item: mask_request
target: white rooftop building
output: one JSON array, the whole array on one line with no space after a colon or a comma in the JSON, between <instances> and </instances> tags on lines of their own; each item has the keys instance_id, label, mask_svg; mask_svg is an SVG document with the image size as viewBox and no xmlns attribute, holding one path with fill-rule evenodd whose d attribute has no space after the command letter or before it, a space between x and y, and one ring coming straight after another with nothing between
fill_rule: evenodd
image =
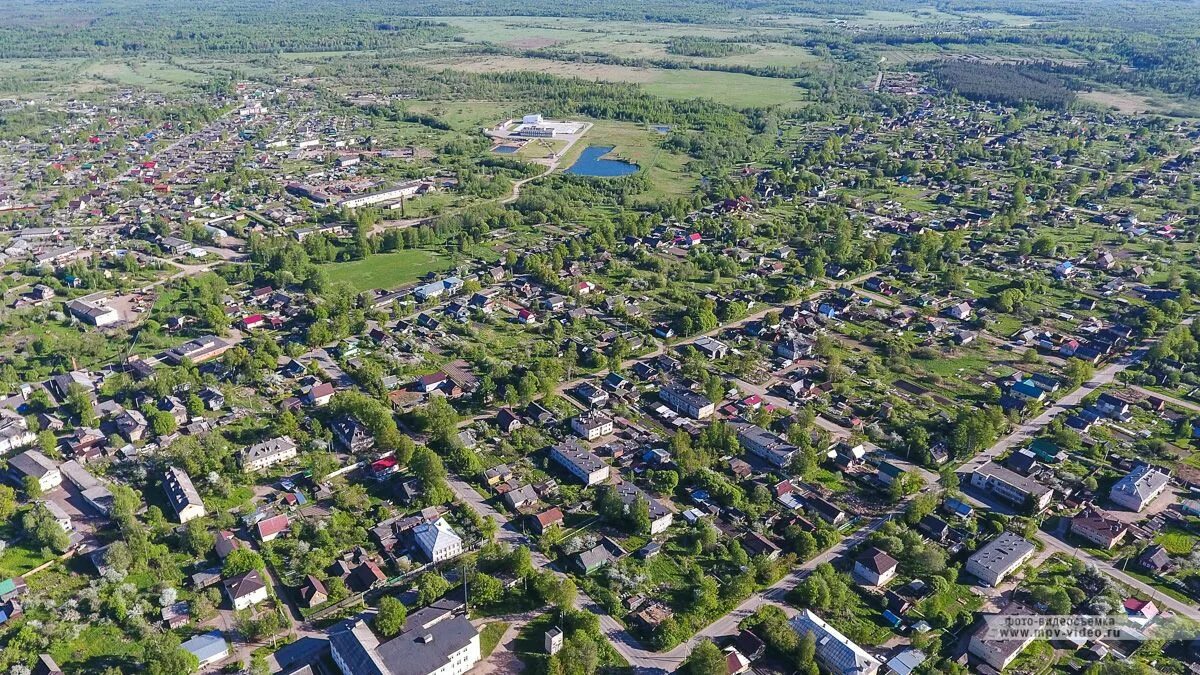
<instances>
[{"instance_id":1,"label":"white rooftop building","mask_svg":"<svg viewBox=\"0 0 1200 675\"><path fill-rule=\"evenodd\" d=\"M1166 490L1170 479L1169 474L1149 465L1142 464L1136 467L1111 487L1110 499L1115 503L1125 508L1135 511L1141 511Z\"/></svg>"},{"instance_id":2,"label":"white rooftop building","mask_svg":"<svg viewBox=\"0 0 1200 675\"><path fill-rule=\"evenodd\" d=\"M417 544L425 555L430 561L435 563L452 558L462 553L464 549L462 540L444 518L438 518L435 522L418 525L414 530L414 536Z\"/></svg>"}]
</instances>

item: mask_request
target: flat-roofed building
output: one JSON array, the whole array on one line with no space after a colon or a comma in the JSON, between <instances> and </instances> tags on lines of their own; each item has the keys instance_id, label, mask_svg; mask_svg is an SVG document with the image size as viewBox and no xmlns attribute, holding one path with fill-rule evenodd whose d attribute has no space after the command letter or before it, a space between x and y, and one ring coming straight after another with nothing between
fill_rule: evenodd
<instances>
[{"instance_id":1,"label":"flat-roofed building","mask_svg":"<svg viewBox=\"0 0 1200 675\"><path fill-rule=\"evenodd\" d=\"M1013 533L1005 531L975 552L967 561L965 569L981 581L982 585L995 587L1036 553L1036 548L1032 543Z\"/></svg>"}]
</instances>

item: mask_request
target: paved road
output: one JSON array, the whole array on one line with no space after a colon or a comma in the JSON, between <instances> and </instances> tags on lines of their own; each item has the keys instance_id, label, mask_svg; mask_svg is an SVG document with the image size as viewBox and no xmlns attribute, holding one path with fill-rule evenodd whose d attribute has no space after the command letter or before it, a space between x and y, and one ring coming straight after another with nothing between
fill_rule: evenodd
<instances>
[{"instance_id":1,"label":"paved road","mask_svg":"<svg viewBox=\"0 0 1200 675\"><path fill-rule=\"evenodd\" d=\"M657 653L646 648L618 622L593 600L581 591L574 604L577 608L597 615L603 632L618 653L639 673L657 674L675 672L698 641L736 633L740 622L762 606L773 603L791 614L795 611L781 604L787 593L820 564L833 561L861 543L871 534L903 509L902 505L889 513L874 520L829 549L810 560L797 566L779 582L753 595L738 606L709 625L688 641L667 652ZM530 545L534 565L558 574L546 557L532 547L530 539L514 527L507 517L489 505L469 484L456 477L449 477L449 484L459 500L467 504L483 517L493 518L499 526L496 539L511 545Z\"/></svg>"},{"instance_id":2,"label":"paved road","mask_svg":"<svg viewBox=\"0 0 1200 675\"><path fill-rule=\"evenodd\" d=\"M1152 396L1174 405L1196 412L1200 412L1200 405L1192 402L1135 385L1129 385L1129 388L1146 396Z\"/></svg>"},{"instance_id":3,"label":"paved road","mask_svg":"<svg viewBox=\"0 0 1200 675\"><path fill-rule=\"evenodd\" d=\"M509 204L516 201L520 196L523 187L527 184L545 177L554 172L565 155L592 127L592 123L587 123L585 128L568 140L567 145L559 152L548 158L540 160L531 160L532 162L545 165L547 169L536 175L515 181L509 193L501 198L489 200L500 205ZM404 229L432 221L446 214L444 213L433 216L381 222L374 225L369 234L376 235L388 229ZM468 207L462 207L456 211L463 210ZM480 204L471 204L472 208Z\"/></svg>"},{"instance_id":4,"label":"paved road","mask_svg":"<svg viewBox=\"0 0 1200 675\"><path fill-rule=\"evenodd\" d=\"M630 658L630 654L622 653L636 669L643 672L650 671L672 672L676 670L695 646L702 640L712 640L737 633L739 623L763 606L774 605L781 607L790 617L796 614L796 610L782 603L787 594L819 565L832 562L860 544L899 511L898 509L889 514L878 518L812 559L797 566L780 581L765 589L752 595L735 608L706 627L689 640L667 652L661 653L645 652L632 654L637 658Z\"/></svg>"},{"instance_id":5,"label":"paved road","mask_svg":"<svg viewBox=\"0 0 1200 675\"><path fill-rule=\"evenodd\" d=\"M1048 533L1039 531L1038 538L1050 549L1078 558L1099 569L1106 574L1152 598L1159 606L1168 608L1175 613L1200 622L1200 610L1194 605L1184 603L1123 572L1107 561L1096 557L1071 545Z\"/></svg>"},{"instance_id":6,"label":"paved road","mask_svg":"<svg viewBox=\"0 0 1200 675\"><path fill-rule=\"evenodd\" d=\"M1048 552L1060 552L1071 557L1077 558L1149 597L1153 598L1155 602L1195 621L1200 621L1200 611L1196 606L1181 602L1143 582L1125 573L1106 560L1099 558L1064 541L1060 537L1065 534L1065 528L1061 528L1056 534L1039 530L1036 536L1045 546ZM977 507L984 509L1010 512L1006 506L991 502L987 495L964 493L965 500Z\"/></svg>"},{"instance_id":7,"label":"paved road","mask_svg":"<svg viewBox=\"0 0 1200 675\"><path fill-rule=\"evenodd\" d=\"M1143 346L1129 355L1118 359L1096 372L1092 379L1064 396L1039 415L1022 423L1013 431L960 467L957 473L964 474L973 473L977 468L1005 452L1034 438L1057 416L1076 406L1089 394L1096 389L1113 382L1120 373L1143 358L1147 350Z\"/></svg>"}]
</instances>

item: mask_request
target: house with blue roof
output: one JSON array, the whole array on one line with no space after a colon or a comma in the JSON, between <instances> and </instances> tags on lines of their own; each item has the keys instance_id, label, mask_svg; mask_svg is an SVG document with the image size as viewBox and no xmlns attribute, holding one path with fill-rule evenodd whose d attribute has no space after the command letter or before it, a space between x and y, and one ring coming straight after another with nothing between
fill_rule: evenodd
<instances>
[{"instance_id":1,"label":"house with blue roof","mask_svg":"<svg viewBox=\"0 0 1200 675\"><path fill-rule=\"evenodd\" d=\"M943 508L952 514L964 519L971 517L974 513L974 509L968 504L956 498L947 498L943 504Z\"/></svg>"},{"instance_id":2,"label":"house with blue roof","mask_svg":"<svg viewBox=\"0 0 1200 675\"><path fill-rule=\"evenodd\" d=\"M203 669L207 666L214 664L228 657L230 653L229 645L219 630L214 631L196 636L179 645L199 660L199 669Z\"/></svg>"},{"instance_id":3,"label":"house with blue roof","mask_svg":"<svg viewBox=\"0 0 1200 675\"><path fill-rule=\"evenodd\" d=\"M1031 379L1027 379L1014 383L1010 389L1010 394L1023 399L1033 401L1043 401L1047 393Z\"/></svg>"}]
</instances>

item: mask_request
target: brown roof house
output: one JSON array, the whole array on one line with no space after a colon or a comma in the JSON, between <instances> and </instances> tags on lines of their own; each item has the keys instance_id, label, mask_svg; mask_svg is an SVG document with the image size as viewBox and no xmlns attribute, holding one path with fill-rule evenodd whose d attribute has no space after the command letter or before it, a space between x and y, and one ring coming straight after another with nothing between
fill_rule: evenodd
<instances>
[{"instance_id":1,"label":"brown roof house","mask_svg":"<svg viewBox=\"0 0 1200 675\"><path fill-rule=\"evenodd\" d=\"M870 586L884 586L896 576L899 562L880 549L872 547L863 552L856 560L853 569L853 576Z\"/></svg>"}]
</instances>

